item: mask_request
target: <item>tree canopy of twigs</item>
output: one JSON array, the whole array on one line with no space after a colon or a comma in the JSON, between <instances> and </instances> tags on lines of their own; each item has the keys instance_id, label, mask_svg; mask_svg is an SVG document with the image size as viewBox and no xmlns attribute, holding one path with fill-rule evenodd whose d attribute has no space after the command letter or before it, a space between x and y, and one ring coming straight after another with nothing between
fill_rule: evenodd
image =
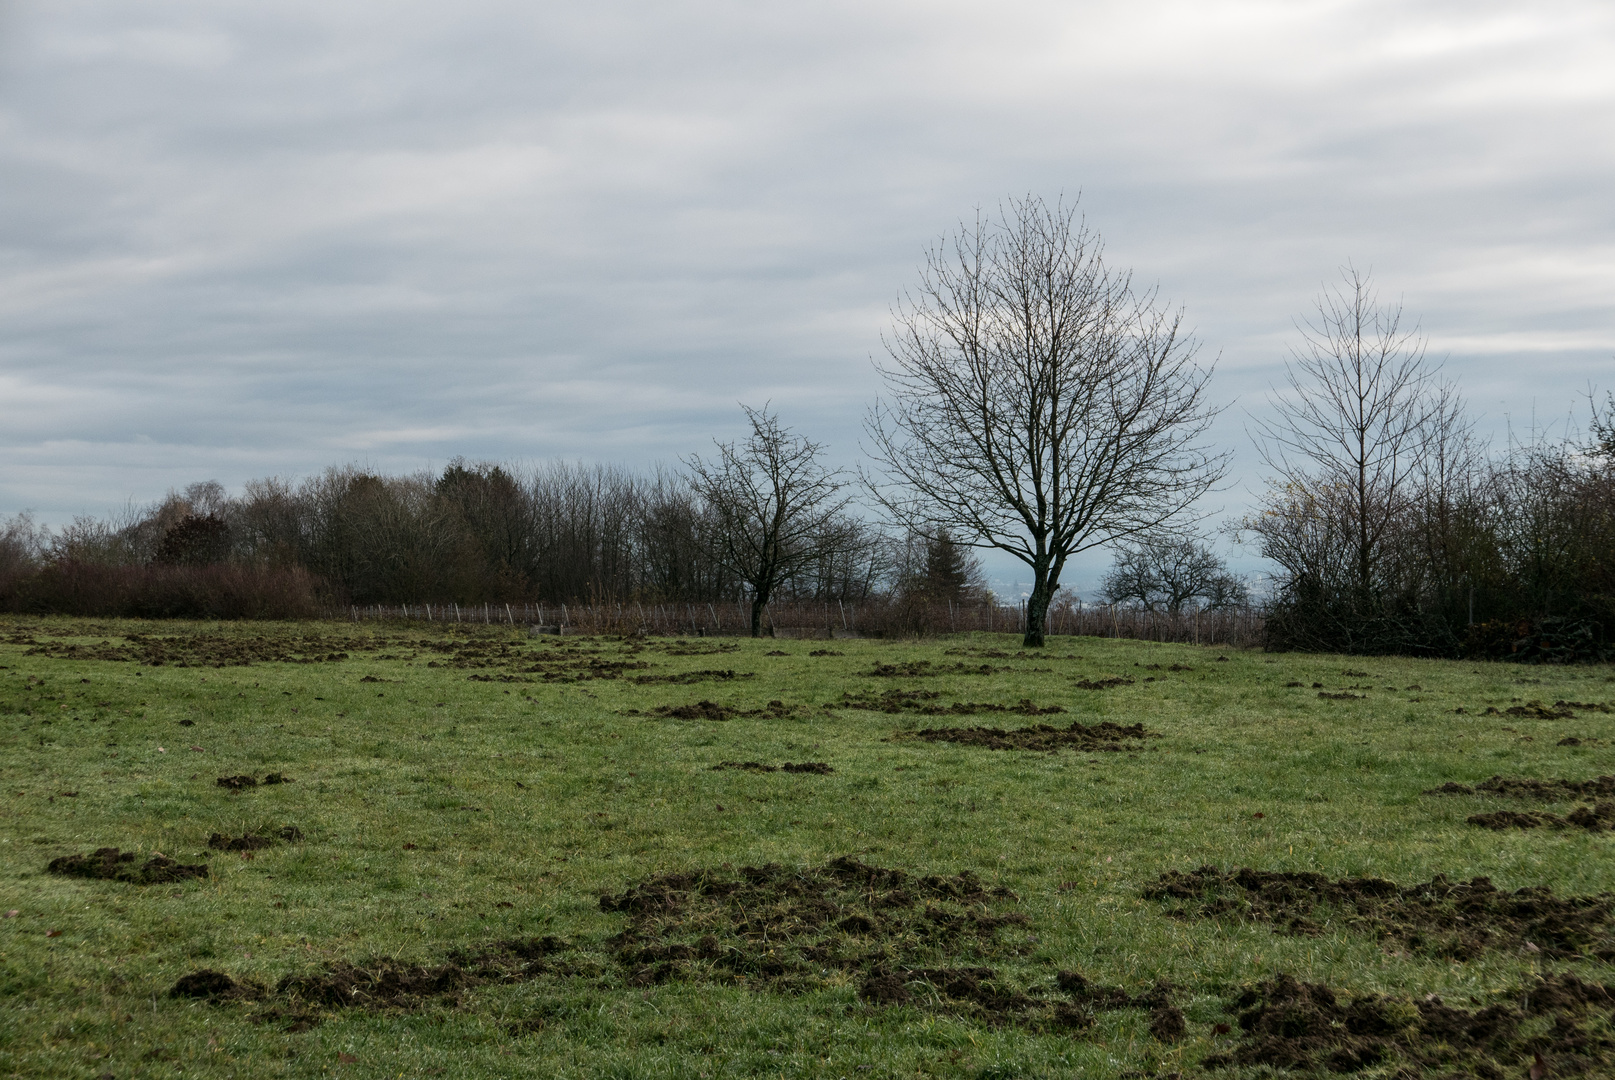
<instances>
[{"instance_id":1,"label":"tree canopy of twigs","mask_svg":"<svg viewBox=\"0 0 1615 1080\"><path fill-rule=\"evenodd\" d=\"M1348 266L1340 284L1323 291L1312 318L1301 324L1301 340L1286 366L1286 389L1277 396L1274 419L1257 421L1262 458L1275 474L1273 503L1287 504L1290 513L1319 512L1330 518L1320 528L1340 533L1350 553L1349 562L1338 569L1346 574L1360 609L1371 606L1376 575L1386 543L1426 466L1439 427L1461 411L1451 392L1438 385L1417 327L1405 327L1400 305L1381 306L1369 278ZM1275 536L1275 550L1286 545Z\"/></svg>"},{"instance_id":2,"label":"tree canopy of twigs","mask_svg":"<svg viewBox=\"0 0 1615 1080\"><path fill-rule=\"evenodd\" d=\"M971 546L1007 551L1031 568L1034 586L1027 602L1026 645L1042 646L1046 613L1067 560L1076 552L1153 531L1180 517L1220 479L1227 459L1200 442L1214 414L1204 395L1209 369L1197 364L1195 344L1182 328L1181 315L1104 262L1102 242L1068 206L1031 197L1006 202L996 218L967 224L928 253L919 283L897 307L880 370L888 396L871 411L866 426L877 471L869 486L893 517L921 531L951 530Z\"/></svg>"},{"instance_id":3,"label":"tree canopy of twigs","mask_svg":"<svg viewBox=\"0 0 1615 1080\"><path fill-rule=\"evenodd\" d=\"M709 549L715 558L746 585L751 593L751 636L761 635L763 612L778 585L798 571L835 555L862 534L842 513L850 500L841 494L846 485L842 474L821 464L822 446L781 427L775 414L743 406L752 432L740 443L717 443L718 457L709 461L696 456L686 459L689 484L708 511Z\"/></svg>"}]
</instances>

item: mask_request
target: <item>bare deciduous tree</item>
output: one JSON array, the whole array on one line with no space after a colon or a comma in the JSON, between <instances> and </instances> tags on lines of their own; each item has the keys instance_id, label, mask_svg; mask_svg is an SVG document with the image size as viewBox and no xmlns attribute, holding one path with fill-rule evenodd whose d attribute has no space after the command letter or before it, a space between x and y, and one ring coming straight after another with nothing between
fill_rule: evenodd
<instances>
[{"instance_id":1,"label":"bare deciduous tree","mask_svg":"<svg viewBox=\"0 0 1615 1080\"><path fill-rule=\"evenodd\" d=\"M908 526L929 534L945 527L974 547L1005 550L1031 567L1034 583L1027 606L1026 646L1042 646L1048 606L1071 554L1157 529L1181 515L1221 477L1225 460L1199 443L1213 415L1203 397L1209 370L1196 365L1194 344L1181 328L1181 313L1158 306L1153 293L1134 290L1129 273L1110 270L1102 258L1102 242L1067 208L1032 197L1007 203L996 221L977 221L929 252L920 284L897 309L895 331L885 342L890 362L878 365L891 397L872 412L866 425L885 481L871 484L884 506Z\"/></svg>"},{"instance_id":2,"label":"bare deciduous tree","mask_svg":"<svg viewBox=\"0 0 1615 1080\"><path fill-rule=\"evenodd\" d=\"M1258 422L1263 459L1277 473L1273 503L1287 503L1300 491L1314 498L1326 488L1336 526L1345 526L1348 564L1343 567L1360 610L1368 610L1382 554L1425 466L1433 428L1459 406L1436 387L1418 328L1404 329L1401 306L1381 306L1369 279L1348 266L1342 273L1342 284L1326 290L1317 303L1315 318L1301 325L1302 341L1286 367L1289 393L1276 399L1276 419ZM1262 536L1261 518L1251 520L1252 531Z\"/></svg>"},{"instance_id":3,"label":"bare deciduous tree","mask_svg":"<svg viewBox=\"0 0 1615 1080\"><path fill-rule=\"evenodd\" d=\"M1230 573L1221 559L1204 543L1192 538L1162 534L1139 539L1121 546L1114 565L1103 581L1102 594L1111 603L1132 603L1150 611L1161 609L1175 615L1193 600L1201 610L1208 610L1236 606L1248 600L1248 589L1238 577Z\"/></svg>"},{"instance_id":4,"label":"bare deciduous tree","mask_svg":"<svg viewBox=\"0 0 1615 1080\"><path fill-rule=\"evenodd\" d=\"M822 560L846 532L835 525L849 500L838 494L846 486L839 472L827 469L819 462L822 446L783 429L773 413L742 406L751 425L751 434L740 443L718 443L718 459L708 462L696 456L686 460L689 483L705 506L712 555L745 583L751 594L751 636L760 637L763 611L779 583Z\"/></svg>"}]
</instances>

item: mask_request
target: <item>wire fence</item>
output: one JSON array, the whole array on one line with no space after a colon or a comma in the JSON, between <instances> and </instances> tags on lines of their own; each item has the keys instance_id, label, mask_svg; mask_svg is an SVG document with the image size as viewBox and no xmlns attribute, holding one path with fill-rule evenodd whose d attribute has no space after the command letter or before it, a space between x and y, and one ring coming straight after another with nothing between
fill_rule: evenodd
<instances>
[{"instance_id":1,"label":"wire fence","mask_svg":"<svg viewBox=\"0 0 1615 1080\"><path fill-rule=\"evenodd\" d=\"M731 636L750 634L751 609L745 602L661 604L631 603L599 605L524 603L374 605L352 606L347 613L354 621L391 620L521 626L536 633ZM1026 605L965 604L879 600L860 603L795 601L769 604L763 613L762 634L782 638L918 637L970 632L1025 633ZM1063 604L1049 609L1044 632L1056 636L1092 636L1233 647L1255 647L1262 643L1265 620L1260 608L1248 607L1172 613L1111 605L1092 605Z\"/></svg>"}]
</instances>

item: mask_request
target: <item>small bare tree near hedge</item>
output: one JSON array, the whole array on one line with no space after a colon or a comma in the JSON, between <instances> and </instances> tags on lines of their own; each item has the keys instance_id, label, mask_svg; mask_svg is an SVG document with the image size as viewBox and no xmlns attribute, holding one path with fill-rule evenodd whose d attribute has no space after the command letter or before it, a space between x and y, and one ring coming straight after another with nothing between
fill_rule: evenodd
<instances>
[{"instance_id":1,"label":"small bare tree near hedge","mask_svg":"<svg viewBox=\"0 0 1615 1080\"><path fill-rule=\"evenodd\" d=\"M1082 550L1159 530L1182 515L1221 478L1227 459L1200 443L1214 415L1204 396L1210 370L1195 363L1196 346L1181 326L1181 313L1158 305L1154 293L1135 289L1129 274L1106 265L1101 240L1066 207L1031 197L1006 203L997 219L967 225L928 254L919 286L897 307L895 329L885 343L890 362L878 365L890 397L872 411L866 426L882 478L870 483L878 499L904 524L929 534L945 528L973 547L1000 549L1023 561L1032 571L1024 644L1043 646L1047 612L1068 558Z\"/></svg>"},{"instance_id":2,"label":"small bare tree near hedge","mask_svg":"<svg viewBox=\"0 0 1615 1080\"><path fill-rule=\"evenodd\" d=\"M752 637L761 636L763 612L778 586L832 554L847 538L848 530L839 526L849 499L839 494L846 486L842 473L821 465L822 446L781 427L775 414L742 406L751 425L751 434L740 443L717 443L718 456L710 462L697 456L687 459L688 482L707 510L708 546L714 557L745 584L751 594L750 628Z\"/></svg>"}]
</instances>

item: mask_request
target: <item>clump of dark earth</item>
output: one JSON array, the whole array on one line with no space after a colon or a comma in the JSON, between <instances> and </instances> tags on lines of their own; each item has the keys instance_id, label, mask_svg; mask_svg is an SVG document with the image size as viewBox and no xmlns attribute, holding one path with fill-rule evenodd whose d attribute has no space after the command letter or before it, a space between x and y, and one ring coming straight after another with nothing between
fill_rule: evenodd
<instances>
[{"instance_id":1,"label":"clump of dark earth","mask_svg":"<svg viewBox=\"0 0 1615 1080\"><path fill-rule=\"evenodd\" d=\"M1603 775L1583 781L1560 779L1507 778L1496 775L1472 787L1451 781L1439 787L1425 790L1425 795L1491 795L1543 801L1565 801L1581 798L1615 797L1615 776Z\"/></svg>"},{"instance_id":2,"label":"clump of dark earth","mask_svg":"<svg viewBox=\"0 0 1615 1080\"><path fill-rule=\"evenodd\" d=\"M1134 680L1120 677L1109 677L1098 680L1079 679L1072 684L1078 689L1095 691L1112 689L1119 686L1132 685Z\"/></svg>"},{"instance_id":3,"label":"clump of dark earth","mask_svg":"<svg viewBox=\"0 0 1615 1080\"><path fill-rule=\"evenodd\" d=\"M774 657L789 656L791 654L782 650L770 650L763 655Z\"/></svg>"},{"instance_id":4,"label":"clump of dark earth","mask_svg":"<svg viewBox=\"0 0 1615 1080\"><path fill-rule=\"evenodd\" d=\"M835 650L825 649L811 650L808 656L815 657L832 657L843 656L844 654Z\"/></svg>"},{"instance_id":5,"label":"clump of dark earth","mask_svg":"<svg viewBox=\"0 0 1615 1080\"><path fill-rule=\"evenodd\" d=\"M1212 865L1189 872L1168 871L1143 891L1144 898L1178 902L1167 914L1178 919L1236 917L1267 923L1282 933L1313 936L1336 928L1373 935L1389 948L1458 960L1471 960L1488 951L1534 949L1549 958L1615 960L1615 895L1557 896L1546 886L1499 891L1485 876L1453 883L1442 876L1408 887L1378 878L1330 879L1319 873L1267 872L1244 868L1226 873Z\"/></svg>"},{"instance_id":6,"label":"clump of dark earth","mask_svg":"<svg viewBox=\"0 0 1615 1080\"><path fill-rule=\"evenodd\" d=\"M231 837L218 833L211 834L207 844L209 848L222 851L251 851L270 847L281 842L300 842L305 838L301 830L294 826L285 826L268 835L245 833L239 837Z\"/></svg>"},{"instance_id":7,"label":"clump of dark earth","mask_svg":"<svg viewBox=\"0 0 1615 1080\"><path fill-rule=\"evenodd\" d=\"M209 871L206 864L184 865L160 853L155 853L143 863L136 864L137 856L134 852L122 852L116 847L102 847L87 855L73 855L56 858L47 865L47 872L64 876L113 880L139 885L172 883L190 879L207 878Z\"/></svg>"},{"instance_id":8,"label":"clump of dark earth","mask_svg":"<svg viewBox=\"0 0 1615 1080\"><path fill-rule=\"evenodd\" d=\"M730 681L757 677L752 673L738 673L731 669L705 669L696 671L665 675L647 675L637 676L634 681L638 684L655 684L660 683L684 685L707 681Z\"/></svg>"},{"instance_id":9,"label":"clump of dark earth","mask_svg":"<svg viewBox=\"0 0 1615 1080\"><path fill-rule=\"evenodd\" d=\"M436 998L456 996L463 990L488 982L515 983L550 974L571 974L573 969L556 963L553 958L572 949L566 941L551 936L494 942L475 952L456 950L439 964L411 963L388 957L371 959L359 964L334 963L316 973L284 977L274 988L272 996L287 1003L285 1009L278 1006L258 1019L292 1021L294 1029L304 1030L318 1020L317 1009L362 1008L377 1010L417 1008ZM182 977L169 994L219 1000L245 997L261 1001L271 993L234 980L222 972L204 970Z\"/></svg>"},{"instance_id":10,"label":"clump of dark earth","mask_svg":"<svg viewBox=\"0 0 1615 1080\"><path fill-rule=\"evenodd\" d=\"M169 991L169 996L175 998L195 998L213 1001L236 1000L256 1000L264 996L263 988L251 982L235 980L226 973L210 969L202 969L181 977Z\"/></svg>"},{"instance_id":11,"label":"clump of dark earth","mask_svg":"<svg viewBox=\"0 0 1615 1080\"><path fill-rule=\"evenodd\" d=\"M1615 1058L1615 993L1608 987L1565 973L1546 976L1474 1009L1455 1008L1433 994L1418 999L1370 994L1348 996L1325 985L1302 982L1285 973L1251 987L1229 1004L1237 1014L1241 1040L1232 1051L1209 1055L1200 1062L1205 1070L1259 1067L1330 1074L1355 1073L1374 1067L1383 1075L1418 1077L1428 1069L1442 1076L1483 1078L1606 1075Z\"/></svg>"},{"instance_id":12,"label":"clump of dark earth","mask_svg":"<svg viewBox=\"0 0 1615 1080\"><path fill-rule=\"evenodd\" d=\"M935 665L930 661L913 661L890 664L876 662L871 670L865 674L877 677L919 677L958 674L989 675L1012 669L993 667L985 664L977 666L960 663Z\"/></svg>"},{"instance_id":13,"label":"clump of dark earth","mask_svg":"<svg viewBox=\"0 0 1615 1080\"><path fill-rule=\"evenodd\" d=\"M1615 830L1615 801L1603 800L1590 805L1579 807L1564 817L1540 811L1529 812L1503 811L1470 815L1466 823L1500 831L1512 828L1530 829L1535 828L1550 828L1555 829L1578 828L1593 832Z\"/></svg>"},{"instance_id":14,"label":"clump of dark earth","mask_svg":"<svg viewBox=\"0 0 1615 1080\"><path fill-rule=\"evenodd\" d=\"M1366 696L1345 691L1334 693L1320 691L1318 695L1319 699L1340 700L1362 700Z\"/></svg>"},{"instance_id":15,"label":"clump of dark earth","mask_svg":"<svg viewBox=\"0 0 1615 1080\"><path fill-rule=\"evenodd\" d=\"M1162 737L1139 724L1121 726L1109 721L1093 725L1086 725L1076 722L1065 728L1042 724L1011 730L984 727L925 729L913 733L914 737L934 742L941 741L998 750L1050 751L1068 749L1086 752L1137 752L1142 740Z\"/></svg>"},{"instance_id":16,"label":"clump of dark earth","mask_svg":"<svg viewBox=\"0 0 1615 1080\"><path fill-rule=\"evenodd\" d=\"M115 645L107 641L92 645L60 641L35 642L26 654L66 659L132 662L149 666L200 667L245 666L262 662L303 663L341 662L349 659L349 651L375 645L375 639L347 638L312 633L280 636L201 633L169 636L137 634L124 635L125 645Z\"/></svg>"},{"instance_id":17,"label":"clump of dark earth","mask_svg":"<svg viewBox=\"0 0 1615 1080\"><path fill-rule=\"evenodd\" d=\"M1029 653L1023 650L1012 653L998 649L949 648L944 650L945 654L990 659L1057 659L1080 660L1084 658L1080 655L1070 654ZM1185 667L1183 670L1192 670Z\"/></svg>"},{"instance_id":18,"label":"clump of dark earth","mask_svg":"<svg viewBox=\"0 0 1615 1080\"><path fill-rule=\"evenodd\" d=\"M826 775L833 773L834 769L826 763L818 762L806 762L798 763L786 762L777 767L754 761L741 762L725 761L711 767L713 771L728 770L738 770L767 773L779 771L790 773L800 773Z\"/></svg>"},{"instance_id":19,"label":"clump of dark earth","mask_svg":"<svg viewBox=\"0 0 1615 1080\"><path fill-rule=\"evenodd\" d=\"M536 680L525 676L509 674L488 675L480 674L473 674L466 677L468 681L472 681L492 683L530 683Z\"/></svg>"},{"instance_id":20,"label":"clump of dark earth","mask_svg":"<svg viewBox=\"0 0 1615 1080\"><path fill-rule=\"evenodd\" d=\"M764 708L748 710L723 705L704 699L692 705L668 706L658 706L650 710L648 714L660 718L710 720L724 721L738 717L754 718L758 717L777 718L789 718L795 714L795 709L779 700L770 700ZM635 709L624 710L624 715L646 715Z\"/></svg>"},{"instance_id":21,"label":"clump of dark earth","mask_svg":"<svg viewBox=\"0 0 1615 1080\"><path fill-rule=\"evenodd\" d=\"M216 778L216 785L234 791L238 791L258 786L259 782L254 776L243 774L239 775ZM274 785L293 782L292 778L278 772L273 772L266 775L262 781L263 785Z\"/></svg>"},{"instance_id":22,"label":"clump of dark earth","mask_svg":"<svg viewBox=\"0 0 1615 1080\"><path fill-rule=\"evenodd\" d=\"M1133 1008L1150 1012L1152 1036L1162 1042L1174 1042L1183 1039L1187 1030L1185 1015L1172 1001L1175 987L1164 981L1159 982L1143 994L1130 996L1124 989L1094 984L1078 973L1061 970L1057 978L1058 986L1068 994L1078 1009L1090 1016L1094 1012Z\"/></svg>"},{"instance_id":23,"label":"clump of dark earth","mask_svg":"<svg viewBox=\"0 0 1615 1080\"><path fill-rule=\"evenodd\" d=\"M916 713L923 715L973 715L987 713L1010 713L1029 716L1057 714L1066 711L1058 705L1039 707L1028 698L1012 705L992 703L958 702L948 705L936 704L941 692L912 689L893 689L878 694L868 692L844 693L841 701L832 703L826 707L867 710L891 714Z\"/></svg>"},{"instance_id":24,"label":"clump of dark earth","mask_svg":"<svg viewBox=\"0 0 1615 1080\"><path fill-rule=\"evenodd\" d=\"M912 874L841 857L818 866L793 869L776 865L660 874L600 901L601 911L626 915L625 929L606 943L631 985L644 986L672 981L732 984L787 993L808 992L849 976L858 981L860 997L874 1006L902 1004L999 1023L1018 1023L1051 1030L1088 1027L1097 1008L1156 1007L1155 996L1145 1006L1118 989L1092 988L1079 977L1061 977L1057 986L1023 986L990 963L1025 955L1033 945L1027 917L1017 909L1017 896L966 871L952 876Z\"/></svg>"},{"instance_id":25,"label":"clump of dark earth","mask_svg":"<svg viewBox=\"0 0 1615 1080\"><path fill-rule=\"evenodd\" d=\"M1566 719L1575 718L1576 714L1570 703L1561 701L1550 706L1538 701L1532 701L1521 705L1517 705L1501 710L1494 706L1487 707L1480 715L1505 715L1513 717L1535 719Z\"/></svg>"}]
</instances>

